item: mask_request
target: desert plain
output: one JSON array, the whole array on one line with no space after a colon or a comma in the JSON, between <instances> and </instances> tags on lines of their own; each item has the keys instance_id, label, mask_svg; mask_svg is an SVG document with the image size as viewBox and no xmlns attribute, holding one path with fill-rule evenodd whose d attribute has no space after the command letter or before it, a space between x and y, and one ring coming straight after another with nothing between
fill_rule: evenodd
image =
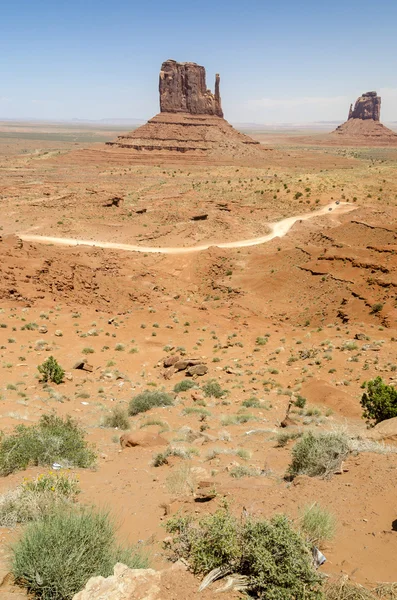
<instances>
[{"instance_id":1,"label":"desert plain","mask_svg":"<svg viewBox=\"0 0 397 600\"><path fill-rule=\"evenodd\" d=\"M0 411L2 432L9 435L18 424L31 425L48 412L72 416L81 424L98 453L95 468L71 470L81 486L78 502L108 508L119 523L119 540L146 548L153 568L167 567L162 542L168 536L163 526L168 517L178 513L200 515L214 511L226 498L235 514L269 517L280 512L297 521L304 507L317 502L336 518L336 535L321 548L328 561L320 569L331 576L344 575L368 588L396 580L397 524L397 433L382 439L367 427L360 404L363 383L380 375L387 384L397 384L396 222L397 190L397 148L326 145L321 134L300 135L279 131L245 131L264 147L262 164L239 158L208 161L193 154L142 153L132 159L129 151L104 145L124 132L114 126L3 122L0 126L1 261L0 266ZM299 476L290 482L285 476L298 434L308 431L345 431L353 449L339 471L327 478ZM121 429L108 426L114 408L128 409L131 398L146 390L164 390L172 396L173 404L128 417L129 433L144 441L139 446L120 448ZM8 578L8 545L19 536L19 527L0 529L0 598L15 599L29 597ZM212 591L197 592L200 581L188 572L164 589L165 600L219 597ZM64 383L43 385L37 367L52 354L66 372ZM207 373L188 378L186 372L164 367L164 360L173 355L206 365ZM0 494L47 470L40 466L0 477ZM275 222L301 215L283 235L253 246L238 243L269 235ZM159 466L153 466L155 455L165 449L149 444L158 434L175 453ZM178 384L188 379L195 385L183 391ZM93 370L72 368L85 360ZM226 592L220 598L238 598L238 592ZM117 249L117 244L138 247L142 250ZM92 243L71 246L65 239ZM207 488L214 490L213 498L204 497Z\"/></svg>"}]
</instances>

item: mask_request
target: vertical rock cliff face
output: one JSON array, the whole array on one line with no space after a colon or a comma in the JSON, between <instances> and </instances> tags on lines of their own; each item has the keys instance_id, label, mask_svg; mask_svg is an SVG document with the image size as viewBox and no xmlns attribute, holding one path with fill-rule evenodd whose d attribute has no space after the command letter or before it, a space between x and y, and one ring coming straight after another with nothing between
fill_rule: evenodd
<instances>
[{"instance_id":1,"label":"vertical rock cliff face","mask_svg":"<svg viewBox=\"0 0 397 600\"><path fill-rule=\"evenodd\" d=\"M381 99L375 91L365 93L360 97L357 100L354 106L354 109L350 108L349 115L349 119L355 118L353 119L369 120L380 121L380 115Z\"/></svg>"},{"instance_id":2,"label":"vertical rock cliff face","mask_svg":"<svg viewBox=\"0 0 397 600\"><path fill-rule=\"evenodd\" d=\"M205 68L195 63L179 63L173 60L167 60L162 65L159 80L160 106L161 112L175 113L182 112L193 114L214 115L223 117L219 87L220 83L220 78L218 74L216 75L215 88L215 95L207 89Z\"/></svg>"}]
</instances>

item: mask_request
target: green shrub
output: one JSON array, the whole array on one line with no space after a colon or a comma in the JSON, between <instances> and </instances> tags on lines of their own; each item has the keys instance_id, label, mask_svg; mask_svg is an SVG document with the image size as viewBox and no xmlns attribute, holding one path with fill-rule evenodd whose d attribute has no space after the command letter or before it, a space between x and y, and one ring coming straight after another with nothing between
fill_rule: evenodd
<instances>
[{"instance_id":1,"label":"green shrub","mask_svg":"<svg viewBox=\"0 0 397 600\"><path fill-rule=\"evenodd\" d=\"M104 426L107 427L116 428L120 429L125 430L129 429L129 423L127 411L121 406L115 406L112 410L111 414L107 415L104 420Z\"/></svg>"},{"instance_id":2,"label":"green shrub","mask_svg":"<svg viewBox=\"0 0 397 600\"><path fill-rule=\"evenodd\" d=\"M255 397L250 397L252 398L247 399L242 402L242 406L246 407L247 408L259 408L261 407L261 403L260 400Z\"/></svg>"},{"instance_id":3,"label":"green shrub","mask_svg":"<svg viewBox=\"0 0 397 600\"><path fill-rule=\"evenodd\" d=\"M382 378L378 376L373 380L363 383L362 387L366 390L362 396L361 401L361 405L363 408L363 417L366 418L368 423L375 425L380 422L397 416L397 390L392 386L388 385L383 382Z\"/></svg>"},{"instance_id":4,"label":"green shrub","mask_svg":"<svg viewBox=\"0 0 397 600\"><path fill-rule=\"evenodd\" d=\"M4 476L16 471L25 469L29 466L50 465L55 462L61 462L63 466L89 467L95 462L95 454L84 439L85 433L69 415L64 419L53 414L42 415L39 422L35 425L28 427L21 425L16 426L13 434L3 437L0 441L0 474Z\"/></svg>"},{"instance_id":5,"label":"green shrub","mask_svg":"<svg viewBox=\"0 0 397 600\"><path fill-rule=\"evenodd\" d=\"M207 574L213 569L222 567L233 573L238 573L247 577L249 591L256 597L271 600L320 600L322 596L321 589L321 579L314 569L310 550L306 542L299 533L295 532L285 516L275 516L269 521L251 518L239 519L232 516L226 506L213 514L206 516L195 522L192 517L174 517L167 522L167 531L175 536L169 546L173 559L182 558L188 561L195 574Z\"/></svg>"},{"instance_id":6,"label":"green shrub","mask_svg":"<svg viewBox=\"0 0 397 600\"><path fill-rule=\"evenodd\" d=\"M277 447L283 447L291 440L295 440L302 436L302 432L300 431L279 431L276 436Z\"/></svg>"},{"instance_id":7,"label":"green shrub","mask_svg":"<svg viewBox=\"0 0 397 600\"><path fill-rule=\"evenodd\" d=\"M302 409L304 408L307 401L306 398L302 397L303 396L298 395L294 403L295 406Z\"/></svg>"},{"instance_id":8,"label":"green shrub","mask_svg":"<svg viewBox=\"0 0 397 600\"><path fill-rule=\"evenodd\" d=\"M292 477L302 474L313 477L318 476L326 477L331 475L336 469L340 467L341 463L349 454L349 445L347 436L342 433L337 433L331 432L314 434L313 432L308 432L296 443L292 450L292 461L287 471L287 476Z\"/></svg>"},{"instance_id":9,"label":"green shrub","mask_svg":"<svg viewBox=\"0 0 397 600\"><path fill-rule=\"evenodd\" d=\"M259 468L255 468L246 466L244 465L235 465L229 472L230 476L234 478L239 479L245 477L258 477L261 473Z\"/></svg>"},{"instance_id":10,"label":"green shrub","mask_svg":"<svg viewBox=\"0 0 397 600\"><path fill-rule=\"evenodd\" d=\"M75 478L62 474L55 474L49 473L40 475L35 479L26 481L15 489L7 492L0 497L0 526L9 527L15 526L18 523L24 523L40 519L52 513L60 507L64 509L69 508L75 499L76 495L80 492L78 482Z\"/></svg>"},{"instance_id":11,"label":"green shrub","mask_svg":"<svg viewBox=\"0 0 397 600\"><path fill-rule=\"evenodd\" d=\"M217 381L212 379L213 380L208 380L202 387L202 389L206 397L211 397L220 398L224 396L227 392L227 391L222 389L220 385Z\"/></svg>"},{"instance_id":12,"label":"green shrub","mask_svg":"<svg viewBox=\"0 0 397 600\"><path fill-rule=\"evenodd\" d=\"M316 503L305 507L301 519L301 530L310 545L321 546L324 542L333 538L336 530L336 519L334 515Z\"/></svg>"},{"instance_id":13,"label":"green shrub","mask_svg":"<svg viewBox=\"0 0 397 600\"><path fill-rule=\"evenodd\" d=\"M133 416L138 414L149 410L154 407L160 407L169 406L173 405L173 400L171 396L165 392L156 390L157 391L146 390L133 398L130 402L128 411L129 415Z\"/></svg>"},{"instance_id":14,"label":"green shrub","mask_svg":"<svg viewBox=\"0 0 397 600\"><path fill-rule=\"evenodd\" d=\"M174 387L174 392L177 393L186 391L194 387L197 385L193 382L195 381L185 379L177 383Z\"/></svg>"},{"instance_id":15,"label":"green shrub","mask_svg":"<svg viewBox=\"0 0 397 600\"><path fill-rule=\"evenodd\" d=\"M371 306L371 314L376 314L382 311L383 307L384 307L383 303L376 303Z\"/></svg>"},{"instance_id":16,"label":"green shrub","mask_svg":"<svg viewBox=\"0 0 397 600\"><path fill-rule=\"evenodd\" d=\"M101 575L106 577L112 574L114 565L119 561L133 568L145 568L147 560L132 549L123 550L116 545L114 524L106 512L96 512L92 509L80 512L59 510L42 520L29 524L18 541L12 549L12 572L17 584L25 588L37 598L44 600L69 600L84 587L90 577Z\"/></svg>"},{"instance_id":17,"label":"green shrub","mask_svg":"<svg viewBox=\"0 0 397 600\"><path fill-rule=\"evenodd\" d=\"M65 372L61 367L53 356L49 356L49 358L37 367L39 372L41 375L41 381L45 383L49 381L59 385L61 382L62 384Z\"/></svg>"}]
</instances>

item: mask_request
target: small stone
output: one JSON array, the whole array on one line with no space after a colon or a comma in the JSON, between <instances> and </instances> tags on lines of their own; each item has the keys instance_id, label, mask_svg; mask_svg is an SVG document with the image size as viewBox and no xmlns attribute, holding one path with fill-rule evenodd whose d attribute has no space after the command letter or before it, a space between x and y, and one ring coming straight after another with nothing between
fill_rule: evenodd
<instances>
[{"instance_id":1,"label":"small stone","mask_svg":"<svg viewBox=\"0 0 397 600\"><path fill-rule=\"evenodd\" d=\"M38 328L38 332L41 334L44 334L48 332L48 330L47 326L43 325Z\"/></svg>"},{"instance_id":2,"label":"small stone","mask_svg":"<svg viewBox=\"0 0 397 600\"><path fill-rule=\"evenodd\" d=\"M63 332L60 330L56 330L54 334L54 335L58 337L62 337L63 336Z\"/></svg>"}]
</instances>

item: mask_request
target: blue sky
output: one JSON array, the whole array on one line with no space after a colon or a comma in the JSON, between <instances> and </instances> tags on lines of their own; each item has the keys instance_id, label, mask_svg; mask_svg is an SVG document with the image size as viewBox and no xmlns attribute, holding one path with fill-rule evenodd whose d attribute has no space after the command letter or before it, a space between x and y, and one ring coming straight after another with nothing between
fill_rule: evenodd
<instances>
[{"instance_id":1,"label":"blue sky","mask_svg":"<svg viewBox=\"0 0 397 600\"><path fill-rule=\"evenodd\" d=\"M221 92L225 116L229 121L266 123L345 120L349 106L363 91L376 90L382 95L382 121L397 120L397 0L334 0L330 2L307 0L175 0L144 0L0 0L0 118L96 119L117 118L148 118L158 112L158 74L162 61L171 58L181 61L193 61L206 66L208 87L212 89L215 72L221 73Z\"/></svg>"}]
</instances>

